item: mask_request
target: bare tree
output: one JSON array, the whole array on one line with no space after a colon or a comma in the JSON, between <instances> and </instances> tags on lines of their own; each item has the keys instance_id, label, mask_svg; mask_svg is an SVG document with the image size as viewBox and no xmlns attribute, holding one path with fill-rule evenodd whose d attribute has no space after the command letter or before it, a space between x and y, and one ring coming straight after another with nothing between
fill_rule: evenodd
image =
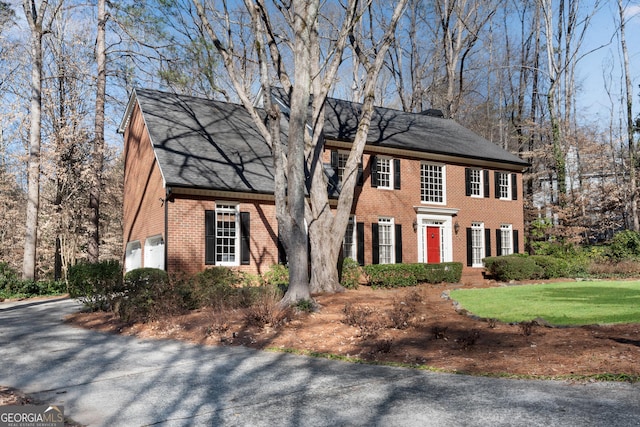
<instances>
[{"instance_id":1,"label":"bare tree","mask_svg":"<svg viewBox=\"0 0 640 427\"><path fill-rule=\"evenodd\" d=\"M29 141L28 182L28 193L26 213L26 224L22 276L26 280L35 280L38 223L40 182L39 176L40 172L41 120L42 94L42 83L43 51L42 43L45 32L44 19L49 4L47 0L41 0L38 6L35 0L23 0L24 13L30 29L31 43L31 59L32 63L31 78L30 122Z\"/></svg>"},{"instance_id":2,"label":"bare tree","mask_svg":"<svg viewBox=\"0 0 640 427\"><path fill-rule=\"evenodd\" d=\"M442 49L444 57L446 89L446 93L444 109L447 117L455 117L463 92L464 80L465 60L479 39L480 32L495 13L503 0L496 0L492 2L468 0L436 0L434 4L438 21L442 32Z\"/></svg>"},{"instance_id":3,"label":"bare tree","mask_svg":"<svg viewBox=\"0 0 640 427\"><path fill-rule=\"evenodd\" d=\"M90 213L88 255L90 262L98 262L100 251L100 196L102 192L102 177L104 158L105 107L106 87L106 43L105 39L107 15L105 0L98 0L97 33L95 51L95 56L97 68L94 135L93 152L93 175L91 181L91 188L89 200Z\"/></svg>"},{"instance_id":4,"label":"bare tree","mask_svg":"<svg viewBox=\"0 0 640 427\"><path fill-rule=\"evenodd\" d=\"M637 151L634 136L634 131L635 127L632 107L633 105L633 93L629 65L629 58L626 40L625 27L625 7L622 0L618 0L619 24L619 30L620 42L623 58L623 73L625 84L626 130L626 140L628 149L629 163L628 169L629 179L629 186L631 213L631 218L634 231L640 231L640 221L638 211L637 173L636 169L637 157Z\"/></svg>"}]
</instances>

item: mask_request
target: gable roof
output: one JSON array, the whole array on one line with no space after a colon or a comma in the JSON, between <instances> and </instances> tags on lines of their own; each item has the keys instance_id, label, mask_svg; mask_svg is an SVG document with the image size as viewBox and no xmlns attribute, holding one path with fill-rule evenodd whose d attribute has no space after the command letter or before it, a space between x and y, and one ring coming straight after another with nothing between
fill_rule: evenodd
<instances>
[{"instance_id":1,"label":"gable roof","mask_svg":"<svg viewBox=\"0 0 640 427\"><path fill-rule=\"evenodd\" d=\"M155 151L156 157L167 186L191 187L229 191L273 193L274 187L273 161L270 149L256 128L251 117L241 105L144 89L139 89L134 93L139 105Z\"/></svg>"},{"instance_id":2,"label":"gable roof","mask_svg":"<svg viewBox=\"0 0 640 427\"><path fill-rule=\"evenodd\" d=\"M132 96L120 129L124 131L132 111L132 102L138 102L166 185L238 192L273 193L274 170L271 151L242 105L145 89L137 89ZM366 145L456 157L463 163L468 159L491 161L510 167L523 168L529 164L525 161L481 137L452 120L384 108L376 107ZM362 105L329 97L326 105L325 139L351 143L355 135ZM288 127L283 119L283 131ZM277 95L282 98L283 93L279 91Z\"/></svg>"}]
</instances>

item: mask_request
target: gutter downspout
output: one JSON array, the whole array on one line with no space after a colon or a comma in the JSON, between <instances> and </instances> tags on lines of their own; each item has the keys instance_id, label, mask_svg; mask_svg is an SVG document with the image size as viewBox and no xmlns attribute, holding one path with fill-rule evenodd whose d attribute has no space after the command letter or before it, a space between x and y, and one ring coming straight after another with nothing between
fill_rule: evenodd
<instances>
[{"instance_id":1,"label":"gutter downspout","mask_svg":"<svg viewBox=\"0 0 640 427\"><path fill-rule=\"evenodd\" d=\"M164 207L164 270L168 272L168 229L169 231L168 222L169 217L168 214L168 206L170 201L174 201L171 199L172 193L172 188L167 186Z\"/></svg>"}]
</instances>

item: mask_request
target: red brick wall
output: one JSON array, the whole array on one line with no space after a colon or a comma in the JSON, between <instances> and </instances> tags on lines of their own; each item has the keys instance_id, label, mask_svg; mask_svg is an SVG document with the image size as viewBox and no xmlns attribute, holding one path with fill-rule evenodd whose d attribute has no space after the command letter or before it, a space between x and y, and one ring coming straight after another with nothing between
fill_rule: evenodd
<instances>
[{"instance_id":1,"label":"red brick wall","mask_svg":"<svg viewBox=\"0 0 640 427\"><path fill-rule=\"evenodd\" d=\"M416 206L459 209L457 216L453 218L453 223L458 222L460 228L458 234L452 233L453 260L463 263L465 270L479 270L466 267L467 255L466 228L471 226L471 222L484 222L485 229L491 229L491 254L496 256L495 229L506 223L513 225L513 229L519 231L519 252L524 250L522 183L522 173L517 173L518 200L504 200L496 199L494 193L494 169L490 169L490 198L477 198L465 196L465 166L449 164L445 165L446 175L446 205L425 204L421 202L421 177L420 170L421 160L401 158L401 190L390 190L371 187L370 172L371 155L365 152L363 156L364 176L364 185L356 188L354 203L356 207L352 211L356 216L356 221L365 223L365 264L372 263L371 242L371 223L377 223L379 217L393 217L395 224L402 224L403 262L418 262L418 245L417 236L412 223L416 220ZM324 162L330 162L330 151L325 149Z\"/></svg>"},{"instance_id":2,"label":"red brick wall","mask_svg":"<svg viewBox=\"0 0 640 427\"><path fill-rule=\"evenodd\" d=\"M169 225L167 241L168 255L168 271L181 271L191 274L201 271L209 266L205 265L205 210L214 210L216 205L215 200L209 198L177 196L174 201L170 202L168 208ZM264 274L273 264L277 263L277 223L275 219L275 206L268 202L254 202L240 201L239 210L250 214L250 252L251 256L249 265L240 265L234 268L241 271L254 274ZM223 202L236 202L226 198Z\"/></svg>"},{"instance_id":3,"label":"red brick wall","mask_svg":"<svg viewBox=\"0 0 640 427\"><path fill-rule=\"evenodd\" d=\"M164 208L160 199L165 199L165 191L161 174L155 158L151 142L138 106L135 106L130 122L124 134L125 171L124 182L123 217L124 221L123 254L127 243L138 240L144 250L145 239L155 235L164 235Z\"/></svg>"}]
</instances>

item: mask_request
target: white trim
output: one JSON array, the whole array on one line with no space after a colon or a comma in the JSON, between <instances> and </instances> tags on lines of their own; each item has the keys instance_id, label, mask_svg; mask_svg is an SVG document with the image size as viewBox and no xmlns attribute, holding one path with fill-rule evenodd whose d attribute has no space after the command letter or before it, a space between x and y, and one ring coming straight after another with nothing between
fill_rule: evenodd
<instances>
[{"instance_id":1,"label":"white trim","mask_svg":"<svg viewBox=\"0 0 640 427\"><path fill-rule=\"evenodd\" d=\"M377 166L376 170L377 176L377 183L378 181L377 189L386 190L393 190L395 185L394 180L395 175L394 174L394 158L387 156L377 156ZM380 185L380 165L381 161L388 162L388 185Z\"/></svg>"},{"instance_id":2,"label":"white trim","mask_svg":"<svg viewBox=\"0 0 640 427\"><path fill-rule=\"evenodd\" d=\"M422 160L420 163L420 187L421 195L420 193L421 203L425 204L436 205L447 205L447 196L446 173L446 164L438 162L434 162ZM422 188L423 184L422 169L423 166L433 166L441 168L442 182L442 202L426 201L422 200Z\"/></svg>"},{"instance_id":3,"label":"white trim","mask_svg":"<svg viewBox=\"0 0 640 427\"><path fill-rule=\"evenodd\" d=\"M418 215L435 215L456 216L460 210L457 208L444 208L425 206L413 206L414 209Z\"/></svg>"},{"instance_id":4,"label":"white trim","mask_svg":"<svg viewBox=\"0 0 640 427\"><path fill-rule=\"evenodd\" d=\"M472 254L473 252L473 235L474 231L479 231L480 246L479 247L480 251L479 262L474 262L472 255L472 268L480 268L485 267L482 260L486 257L485 249L486 245L485 238L485 226L484 222L472 222L471 226L472 232L472 238L470 243L472 246Z\"/></svg>"},{"instance_id":5,"label":"white trim","mask_svg":"<svg viewBox=\"0 0 640 427\"><path fill-rule=\"evenodd\" d=\"M441 243L440 254L441 262L453 262L453 215L448 212L421 212L416 215L417 227L418 263L427 263L427 259L426 242L424 238L426 232L427 226L440 226ZM434 208L433 211L440 210L454 211L457 213L457 209Z\"/></svg>"},{"instance_id":6,"label":"white trim","mask_svg":"<svg viewBox=\"0 0 640 427\"><path fill-rule=\"evenodd\" d=\"M392 217L378 217L378 258L379 264L396 264L395 243L395 219ZM390 258L388 263L383 263L382 260L381 247L382 247L380 235L382 227L389 227L390 245L390 251L389 258Z\"/></svg>"},{"instance_id":7,"label":"white trim","mask_svg":"<svg viewBox=\"0 0 640 427\"><path fill-rule=\"evenodd\" d=\"M240 205L238 202L216 201L216 204L214 212L214 220L216 223L214 239L215 239L215 247L214 251L215 255L214 261L217 266L240 266L241 250L241 239L240 232L241 234L240 219ZM234 214L234 226L235 236L233 241L234 255L233 253L234 261L218 261L218 241L220 229L217 225L218 219L218 214L226 214ZM220 238L224 238L224 236L220 236Z\"/></svg>"}]
</instances>

